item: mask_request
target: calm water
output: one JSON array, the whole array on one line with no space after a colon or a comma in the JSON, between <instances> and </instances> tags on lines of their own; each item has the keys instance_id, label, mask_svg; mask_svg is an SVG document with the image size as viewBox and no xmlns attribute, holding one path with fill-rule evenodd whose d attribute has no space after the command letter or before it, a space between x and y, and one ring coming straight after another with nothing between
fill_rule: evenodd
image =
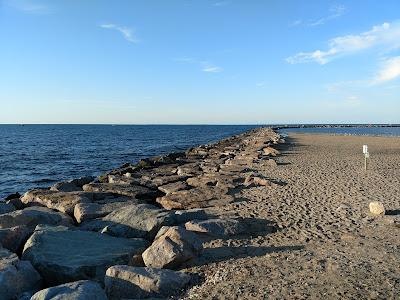
<instances>
[{"instance_id":1,"label":"calm water","mask_svg":"<svg viewBox=\"0 0 400 300\"><path fill-rule=\"evenodd\" d=\"M0 125L0 198L15 192L22 193L35 187L47 187L58 181L80 177L86 175L97 175L117 167L126 162L136 162L142 158L184 150L192 146L211 142L255 128L257 126L196 126L149 125L143 126L77 125Z\"/></svg>"},{"instance_id":2,"label":"calm water","mask_svg":"<svg viewBox=\"0 0 400 300\"><path fill-rule=\"evenodd\" d=\"M282 133L290 134L290 132L297 133L297 132L304 133L328 134L352 135L366 135L389 136L400 136L400 127L359 127L355 128L303 128L283 129L279 131Z\"/></svg>"}]
</instances>

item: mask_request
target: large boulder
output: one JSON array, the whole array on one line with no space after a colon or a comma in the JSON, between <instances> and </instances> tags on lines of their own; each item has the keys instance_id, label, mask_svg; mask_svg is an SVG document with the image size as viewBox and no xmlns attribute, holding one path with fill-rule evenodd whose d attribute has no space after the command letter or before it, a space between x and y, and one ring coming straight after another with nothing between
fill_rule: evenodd
<instances>
[{"instance_id":1,"label":"large boulder","mask_svg":"<svg viewBox=\"0 0 400 300\"><path fill-rule=\"evenodd\" d=\"M226 187L210 186L206 186L208 187L195 188L188 190L184 190L172 193L162 197L157 198L156 201L166 209L181 209L202 208L212 206L218 206L225 205L234 201L234 197L228 194L229 189Z\"/></svg>"},{"instance_id":2,"label":"large boulder","mask_svg":"<svg viewBox=\"0 0 400 300\"><path fill-rule=\"evenodd\" d=\"M167 194L169 194L177 191L189 189L189 187L187 183L183 181L176 181L178 182L174 182L159 186L158 189L164 193Z\"/></svg>"},{"instance_id":3,"label":"large boulder","mask_svg":"<svg viewBox=\"0 0 400 300\"><path fill-rule=\"evenodd\" d=\"M72 230L68 230L64 227L47 227L36 230L26 243L23 251L22 258L31 262L40 273L48 285L55 285L73 281L90 279L102 281L106 269L111 265L128 263L131 257L135 255L140 254L147 248L148 242L142 239L132 239L118 238L98 233L86 231Z\"/></svg>"},{"instance_id":4,"label":"large boulder","mask_svg":"<svg viewBox=\"0 0 400 300\"><path fill-rule=\"evenodd\" d=\"M128 201L101 203L79 203L75 205L74 212L74 216L77 222L80 223L87 220L103 217L114 211L129 205L138 204L137 200L132 199Z\"/></svg>"},{"instance_id":5,"label":"large boulder","mask_svg":"<svg viewBox=\"0 0 400 300\"><path fill-rule=\"evenodd\" d=\"M61 182L57 183L50 188L50 190L57 191L69 192L78 191L82 191L82 186L91 182L95 179L91 176L85 176L87 177L83 177L63 182Z\"/></svg>"},{"instance_id":6,"label":"large boulder","mask_svg":"<svg viewBox=\"0 0 400 300\"><path fill-rule=\"evenodd\" d=\"M87 299L96 300L107 300L107 297L104 291L98 283L92 281L86 280L82 280L80 281L72 282L44 289L34 294L31 298L31 300L49 300L53 299L58 300L83 300Z\"/></svg>"},{"instance_id":7,"label":"large boulder","mask_svg":"<svg viewBox=\"0 0 400 300\"><path fill-rule=\"evenodd\" d=\"M269 146L262 149L263 152L263 155L268 156L276 156L280 154L280 152L274 148Z\"/></svg>"},{"instance_id":8,"label":"large boulder","mask_svg":"<svg viewBox=\"0 0 400 300\"><path fill-rule=\"evenodd\" d=\"M33 231L33 229L28 227L29 226L22 225L9 228L0 229L0 245L1 245L5 248L15 253L19 251L22 247Z\"/></svg>"},{"instance_id":9,"label":"large boulder","mask_svg":"<svg viewBox=\"0 0 400 300\"><path fill-rule=\"evenodd\" d=\"M179 293L190 282L190 275L180 272L170 270L138 267L132 267L124 265L117 265L109 268L106 273L105 282L106 292L110 300L111 299L136 298L138 299L154 297L155 298L166 297Z\"/></svg>"},{"instance_id":10,"label":"large boulder","mask_svg":"<svg viewBox=\"0 0 400 300\"><path fill-rule=\"evenodd\" d=\"M35 189L25 193L21 200L21 201L27 205L36 205L45 206L49 208L54 209L67 214L73 215L74 206L78 203L87 203L92 202L93 198L93 193L78 192L63 192L50 190L40 189Z\"/></svg>"},{"instance_id":11,"label":"large boulder","mask_svg":"<svg viewBox=\"0 0 400 300\"><path fill-rule=\"evenodd\" d=\"M179 226L172 227L163 227L150 247L144 251L142 255L144 263L147 267L160 268L167 268L172 269L176 268L185 262L196 257L202 249L202 244L194 233L190 232Z\"/></svg>"},{"instance_id":12,"label":"large boulder","mask_svg":"<svg viewBox=\"0 0 400 300\"><path fill-rule=\"evenodd\" d=\"M0 202L0 214L8 213L14 211L15 211L16 208L10 203Z\"/></svg>"},{"instance_id":13,"label":"large boulder","mask_svg":"<svg viewBox=\"0 0 400 300\"><path fill-rule=\"evenodd\" d=\"M82 223L82 229L98 231L107 226L107 233L116 236L129 238L134 237L153 239L158 230L165 225L173 225L175 221L175 217L173 212L166 211L149 204L139 204L137 205L133 204L114 211L109 214L100 220L94 220Z\"/></svg>"},{"instance_id":14,"label":"large boulder","mask_svg":"<svg viewBox=\"0 0 400 300\"><path fill-rule=\"evenodd\" d=\"M117 184L115 183L91 183L83 186L83 191L94 192L101 192L112 193L146 200L148 199L152 199L160 193L158 191L150 188L138 185Z\"/></svg>"},{"instance_id":15,"label":"large boulder","mask_svg":"<svg viewBox=\"0 0 400 300\"><path fill-rule=\"evenodd\" d=\"M185 224L185 228L188 230L200 233L215 237L224 237L241 234L246 231L246 227L241 221L234 219L223 218L219 219L197 220L190 221Z\"/></svg>"},{"instance_id":16,"label":"large boulder","mask_svg":"<svg viewBox=\"0 0 400 300\"><path fill-rule=\"evenodd\" d=\"M33 228L38 224L57 225L63 225L68 226L73 223L72 219L64 214L52 210L44 207L29 207L22 210L15 211L5 214L0 215L0 228L8 228L23 225Z\"/></svg>"},{"instance_id":17,"label":"large boulder","mask_svg":"<svg viewBox=\"0 0 400 300\"><path fill-rule=\"evenodd\" d=\"M16 254L12 253L5 249L0 247L0 300L17 299L21 294L25 292L36 291L40 289L41 285L41 278L38 272L34 269L29 261L23 261L19 260Z\"/></svg>"}]
</instances>

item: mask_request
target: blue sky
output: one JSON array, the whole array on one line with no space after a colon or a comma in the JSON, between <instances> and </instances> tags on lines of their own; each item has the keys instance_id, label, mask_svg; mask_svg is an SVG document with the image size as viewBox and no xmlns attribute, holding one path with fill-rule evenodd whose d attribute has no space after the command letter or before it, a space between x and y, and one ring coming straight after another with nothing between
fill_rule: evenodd
<instances>
[{"instance_id":1,"label":"blue sky","mask_svg":"<svg viewBox=\"0 0 400 300\"><path fill-rule=\"evenodd\" d=\"M168 1L36 0L0 0L0 123L113 123L136 124L247 124L296 123L400 123L400 1L302 1L174 0Z\"/></svg>"}]
</instances>

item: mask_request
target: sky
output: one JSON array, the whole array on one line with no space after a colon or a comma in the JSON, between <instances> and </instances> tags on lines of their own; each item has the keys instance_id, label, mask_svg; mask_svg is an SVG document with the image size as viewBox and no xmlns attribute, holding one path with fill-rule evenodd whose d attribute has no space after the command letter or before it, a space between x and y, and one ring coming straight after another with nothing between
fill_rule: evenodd
<instances>
[{"instance_id":1,"label":"sky","mask_svg":"<svg viewBox=\"0 0 400 300\"><path fill-rule=\"evenodd\" d=\"M0 0L0 123L125 124L266 124L301 123L400 123L400 0L321 1L240 0L126 0Z\"/></svg>"}]
</instances>

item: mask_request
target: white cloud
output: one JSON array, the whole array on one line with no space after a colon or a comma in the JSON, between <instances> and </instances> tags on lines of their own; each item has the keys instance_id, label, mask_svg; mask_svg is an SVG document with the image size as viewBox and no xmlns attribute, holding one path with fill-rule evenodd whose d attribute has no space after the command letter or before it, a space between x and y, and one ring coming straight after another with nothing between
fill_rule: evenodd
<instances>
[{"instance_id":1,"label":"white cloud","mask_svg":"<svg viewBox=\"0 0 400 300\"><path fill-rule=\"evenodd\" d=\"M223 70L222 68L209 63L210 62L202 62L202 71L206 72L217 73L222 72Z\"/></svg>"},{"instance_id":2,"label":"white cloud","mask_svg":"<svg viewBox=\"0 0 400 300\"><path fill-rule=\"evenodd\" d=\"M37 1L27 0L14 0L12 1L10 0L6 2L7 5L25 13L32 14L47 14L51 12L49 8L45 5Z\"/></svg>"},{"instance_id":3,"label":"white cloud","mask_svg":"<svg viewBox=\"0 0 400 300\"><path fill-rule=\"evenodd\" d=\"M341 36L334 38L329 41L329 47L326 51L318 50L310 52L300 52L293 56L287 58L286 61L291 64L302 63L316 62L320 64L325 64L338 56L351 54L374 47L381 46L385 47L385 51L396 49L400 47L400 22L398 21L391 23L383 23L382 25L374 26L371 30L355 35L351 35Z\"/></svg>"},{"instance_id":4,"label":"white cloud","mask_svg":"<svg viewBox=\"0 0 400 300\"><path fill-rule=\"evenodd\" d=\"M121 33L126 40L133 43L138 43L139 41L139 40L135 35L134 29L131 28L108 23L109 24L101 24L100 26L101 28L115 30Z\"/></svg>"},{"instance_id":5,"label":"white cloud","mask_svg":"<svg viewBox=\"0 0 400 300\"><path fill-rule=\"evenodd\" d=\"M375 84L383 83L389 81L393 80L399 77L400 77L400 56L396 56L398 57L393 57L385 60L382 64L381 68L378 73L374 81Z\"/></svg>"},{"instance_id":6,"label":"white cloud","mask_svg":"<svg viewBox=\"0 0 400 300\"><path fill-rule=\"evenodd\" d=\"M179 57L181 58L176 58L173 60L182 63L193 64L200 65L201 69L203 72L214 73L218 73L223 71L223 68L222 68L211 63L207 61L200 61L194 58L188 57Z\"/></svg>"},{"instance_id":7,"label":"white cloud","mask_svg":"<svg viewBox=\"0 0 400 300\"><path fill-rule=\"evenodd\" d=\"M290 27L293 27L302 25L311 27L316 26L323 25L328 22L335 19L340 17L345 14L347 10L346 9L344 5L333 5L329 10L330 14L327 16L318 19L310 20L305 20L299 19L294 21L289 24Z\"/></svg>"}]
</instances>

